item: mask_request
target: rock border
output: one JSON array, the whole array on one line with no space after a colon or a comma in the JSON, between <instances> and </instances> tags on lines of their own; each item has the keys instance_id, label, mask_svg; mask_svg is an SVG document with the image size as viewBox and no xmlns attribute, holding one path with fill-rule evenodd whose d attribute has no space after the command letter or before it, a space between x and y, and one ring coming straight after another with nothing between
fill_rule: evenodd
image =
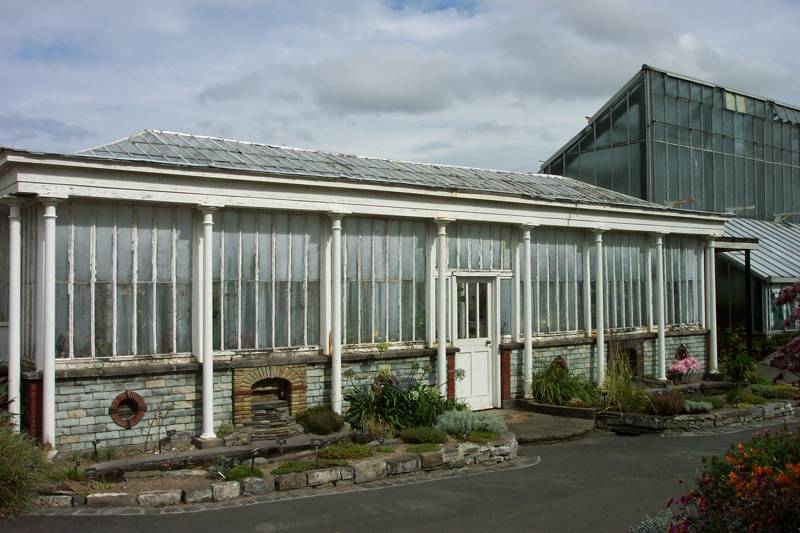
<instances>
[{"instance_id":1,"label":"rock border","mask_svg":"<svg viewBox=\"0 0 800 533\"><path fill-rule=\"evenodd\" d=\"M662 432L666 431L676 433L704 431L709 431L736 425L755 424L767 420L793 418L797 412L796 406L800 406L800 401L776 401L744 408L728 408L700 414L685 414L670 416L664 416L632 413L610 412L597 413L596 428L623 433Z\"/></svg>"},{"instance_id":2,"label":"rock border","mask_svg":"<svg viewBox=\"0 0 800 533\"><path fill-rule=\"evenodd\" d=\"M429 473L439 470L459 470L469 466L492 466L512 462L517 458L518 444L515 434L509 432L492 442L485 444L467 442L445 445L439 451L422 453L407 453L382 459L372 458L359 461L347 466L317 469L304 472L276 475L271 483L263 478L252 477L237 481L219 481L206 488L189 490L185 489L144 491L137 494L117 492L94 493L89 495L61 492L38 496L38 507L53 509L82 508L129 508L136 507L153 508L195 504L209 502L225 502L241 497L264 495L273 492L282 492L300 489L327 489L381 481L399 480L411 476Z\"/></svg>"}]
</instances>

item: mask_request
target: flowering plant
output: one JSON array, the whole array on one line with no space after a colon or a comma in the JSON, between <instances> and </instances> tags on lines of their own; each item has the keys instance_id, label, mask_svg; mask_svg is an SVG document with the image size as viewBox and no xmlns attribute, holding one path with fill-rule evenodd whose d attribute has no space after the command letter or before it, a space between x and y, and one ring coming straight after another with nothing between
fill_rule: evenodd
<instances>
[{"instance_id":1,"label":"flowering plant","mask_svg":"<svg viewBox=\"0 0 800 533\"><path fill-rule=\"evenodd\" d=\"M682 359L674 359L669 366L669 372L683 375L694 371L698 371L702 368L699 362L695 357L689 356Z\"/></svg>"}]
</instances>

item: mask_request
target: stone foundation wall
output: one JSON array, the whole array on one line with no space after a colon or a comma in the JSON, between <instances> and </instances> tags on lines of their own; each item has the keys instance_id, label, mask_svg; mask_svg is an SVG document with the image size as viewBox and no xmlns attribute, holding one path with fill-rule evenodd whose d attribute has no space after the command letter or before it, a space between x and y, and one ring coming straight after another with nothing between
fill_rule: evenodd
<instances>
[{"instance_id":1,"label":"stone foundation wall","mask_svg":"<svg viewBox=\"0 0 800 533\"><path fill-rule=\"evenodd\" d=\"M166 437L166 430L177 430L177 437L195 437L201 433L202 419L202 373L153 374L145 376L95 377L56 380L56 445L58 450L66 452L92 449L92 441L96 438L101 440L97 447L143 446L148 438L148 425L160 414L161 418L161 438ZM112 420L109 411L114 397L128 389L140 395L146 403L146 411L142 420L130 429L123 428ZM215 372L214 385L215 425L232 421L231 372ZM155 424L150 430L149 447L156 440L157 430Z\"/></svg>"},{"instance_id":2,"label":"stone foundation wall","mask_svg":"<svg viewBox=\"0 0 800 533\"><path fill-rule=\"evenodd\" d=\"M423 379L432 385L436 384L435 367L435 357L424 356L406 358L378 359L352 362L342 361L342 382L343 394L346 394L349 389L373 383L374 378L382 368L388 368L402 383L417 379ZM306 369L307 391L307 403L308 407L331 404L330 375L331 369L329 364L308 365ZM348 403L343 400L343 409L347 409Z\"/></svg>"}]
</instances>

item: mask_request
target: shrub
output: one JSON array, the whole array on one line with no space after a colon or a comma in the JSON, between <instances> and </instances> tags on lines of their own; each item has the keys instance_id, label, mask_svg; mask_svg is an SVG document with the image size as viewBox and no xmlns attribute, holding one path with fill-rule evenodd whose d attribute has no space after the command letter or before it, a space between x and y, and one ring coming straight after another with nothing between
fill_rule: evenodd
<instances>
[{"instance_id":1,"label":"shrub","mask_svg":"<svg viewBox=\"0 0 800 533\"><path fill-rule=\"evenodd\" d=\"M342 459L318 459L314 460L307 460L293 461L281 464L270 472L274 475L279 475L291 473L300 473L315 469L328 468L338 466L343 466L347 465L347 461Z\"/></svg>"},{"instance_id":2,"label":"shrub","mask_svg":"<svg viewBox=\"0 0 800 533\"><path fill-rule=\"evenodd\" d=\"M683 407L686 412L691 414L695 414L706 413L710 411L714 408L713 404L709 402L692 400L686 400Z\"/></svg>"},{"instance_id":3,"label":"shrub","mask_svg":"<svg viewBox=\"0 0 800 533\"><path fill-rule=\"evenodd\" d=\"M415 444L408 447L407 451L411 453L424 453L435 452L441 450L441 445L434 443L422 443L418 444Z\"/></svg>"},{"instance_id":4,"label":"shrub","mask_svg":"<svg viewBox=\"0 0 800 533\"><path fill-rule=\"evenodd\" d=\"M442 396L437 388L422 381L417 381L404 387L398 384L394 377L380 375L381 379L372 385L352 388L344 396L349 405L345 418L354 428L365 429L369 423L381 423L397 429L419 426L429 426L435 423L439 415L447 411L467 408L464 404Z\"/></svg>"},{"instance_id":5,"label":"shrub","mask_svg":"<svg viewBox=\"0 0 800 533\"><path fill-rule=\"evenodd\" d=\"M737 383L743 383L753 379L756 366L756 360L747 350L746 343L741 339L741 330L730 330L721 342L720 356L723 375L728 379Z\"/></svg>"},{"instance_id":6,"label":"shrub","mask_svg":"<svg viewBox=\"0 0 800 533\"><path fill-rule=\"evenodd\" d=\"M373 448L368 446L350 441L340 441L318 450L317 455L319 459L359 459L372 456L374 452Z\"/></svg>"},{"instance_id":7,"label":"shrub","mask_svg":"<svg viewBox=\"0 0 800 533\"><path fill-rule=\"evenodd\" d=\"M0 414L0 518L9 517L23 512L30 507L36 495L37 487L46 480L49 467L43 451L33 440L23 433L18 433L14 430L8 417Z\"/></svg>"},{"instance_id":8,"label":"shrub","mask_svg":"<svg viewBox=\"0 0 800 533\"><path fill-rule=\"evenodd\" d=\"M506 426L504 420L499 416L483 413L468 411L449 411L442 414L439 418L436 424L437 428L446 433L462 439L466 437L471 431L482 431L500 434L506 431Z\"/></svg>"},{"instance_id":9,"label":"shrub","mask_svg":"<svg viewBox=\"0 0 800 533\"><path fill-rule=\"evenodd\" d=\"M394 453L395 449L394 447L387 445L380 445L375 448L376 453Z\"/></svg>"},{"instance_id":10,"label":"shrub","mask_svg":"<svg viewBox=\"0 0 800 533\"><path fill-rule=\"evenodd\" d=\"M97 449L97 454L96 459L99 461L110 461L115 459L117 455L117 448L113 447L104 447Z\"/></svg>"},{"instance_id":11,"label":"shrub","mask_svg":"<svg viewBox=\"0 0 800 533\"><path fill-rule=\"evenodd\" d=\"M538 402L554 405L565 405L576 399L585 404L591 404L597 399L598 394L595 388L589 381L582 377L570 374L566 366L557 359L546 368L533 373L532 380L532 395Z\"/></svg>"},{"instance_id":12,"label":"shrub","mask_svg":"<svg viewBox=\"0 0 800 533\"><path fill-rule=\"evenodd\" d=\"M768 399L786 399L788 400L800 398L800 389L790 385L753 385L749 387L753 393Z\"/></svg>"},{"instance_id":13,"label":"shrub","mask_svg":"<svg viewBox=\"0 0 800 533\"><path fill-rule=\"evenodd\" d=\"M308 409L296 417L296 421L309 433L320 435L326 435L340 431L344 425L344 419L327 406L317 406Z\"/></svg>"},{"instance_id":14,"label":"shrub","mask_svg":"<svg viewBox=\"0 0 800 533\"><path fill-rule=\"evenodd\" d=\"M674 508L675 521L671 531L795 531L800 527L800 432L784 430L774 434L767 432L758 434L748 442L732 446L724 458L714 457L703 462L703 470L694 487L678 500L669 504Z\"/></svg>"},{"instance_id":15,"label":"shrub","mask_svg":"<svg viewBox=\"0 0 800 533\"><path fill-rule=\"evenodd\" d=\"M363 429L371 440L382 438L385 440L394 437L395 433L394 427L385 422L370 419L366 421Z\"/></svg>"},{"instance_id":16,"label":"shrub","mask_svg":"<svg viewBox=\"0 0 800 533\"><path fill-rule=\"evenodd\" d=\"M602 388L606 393L606 400L610 408L628 412L639 412L653 409L650 396L644 388L633 381L633 372L623 355L615 353L610 357L609 370Z\"/></svg>"},{"instance_id":17,"label":"shrub","mask_svg":"<svg viewBox=\"0 0 800 533\"><path fill-rule=\"evenodd\" d=\"M232 423L226 422L219 425L216 431L217 437L223 437L231 435L234 433L235 429Z\"/></svg>"},{"instance_id":18,"label":"shrub","mask_svg":"<svg viewBox=\"0 0 800 533\"><path fill-rule=\"evenodd\" d=\"M433 443L440 444L447 441L447 434L442 430L432 427L416 427L414 428L409 428L401 431L400 436L404 443Z\"/></svg>"},{"instance_id":19,"label":"shrub","mask_svg":"<svg viewBox=\"0 0 800 533\"><path fill-rule=\"evenodd\" d=\"M466 439L467 441L482 444L486 444L496 439L500 436L498 432L486 431L472 431L467 434Z\"/></svg>"},{"instance_id":20,"label":"shrub","mask_svg":"<svg viewBox=\"0 0 800 533\"><path fill-rule=\"evenodd\" d=\"M259 468L253 467L251 468L250 464L239 464L229 470L228 474L226 476L226 480L233 481L244 479L250 477L263 477L263 472Z\"/></svg>"},{"instance_id":21,"label":"shrub","mask_svg":"<svg viewBox=\"0 0 800 533\"><path fill-rule=\"evenodd\" d=\"M703 402L710 403L714 409L720 409L724 407L725 403L723 399L719 397L715 396L703 395L692 395L689 399L696 402Z\"/></svg>"},{"instance_id":22,"label":"shrub","mask_svg":"<svg viewBox=\"0 0 800 533\"><path fill-rule=\"evenodd\" d=\"M666 509L654 516L646 515L638 525L629 527L629 533L663 533L670 530L669 529L673 514L670 509Z\"/></svg>"},{"instance_id":23,"label":"shrub","mask_svg":"<svg viewBox=\"0 0 800 533\"><path fill-rule=\"evenodd\" d=\"M732 404L739 404L744 403L753 405L757 405L767 403L766 399L750 391L748 388L738 387L729 390L726 396L727 401Z\"/></svg>"},{"instance_id":24,"label":"shrub","mask_svg":"<svg viewBox=\"0 0 800 533\"><path fill-rule=\"evenodd\" d=\"M650 401L652 406L652 410L655 414L663 416L672 416L681 413L683 410L686 399L684 394L678 391L671 391L666 394L656 395L650 395Z\"/></svg>"}]
</instances>

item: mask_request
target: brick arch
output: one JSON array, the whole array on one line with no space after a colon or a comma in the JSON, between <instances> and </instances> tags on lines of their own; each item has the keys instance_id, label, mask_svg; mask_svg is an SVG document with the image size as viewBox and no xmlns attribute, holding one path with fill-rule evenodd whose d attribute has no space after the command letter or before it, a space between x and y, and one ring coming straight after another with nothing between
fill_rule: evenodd
<instances>
[{"instance_id":1,"label":"brick arch","mask_svg":"<svg viewBox=\"0 0 800 533\"><path fill-rule=\"evenodd\" d=\"M306 410L307 405L306 394L307 386L305 365L283 365L279 366L267 366L244 368L235 368L233 378L233 400L234 422L238 426L252 418L252 386L261 380L273 378L280 378L289 382L290 404L290 414L296 415Z\"/></svg>"}]
</instances>

